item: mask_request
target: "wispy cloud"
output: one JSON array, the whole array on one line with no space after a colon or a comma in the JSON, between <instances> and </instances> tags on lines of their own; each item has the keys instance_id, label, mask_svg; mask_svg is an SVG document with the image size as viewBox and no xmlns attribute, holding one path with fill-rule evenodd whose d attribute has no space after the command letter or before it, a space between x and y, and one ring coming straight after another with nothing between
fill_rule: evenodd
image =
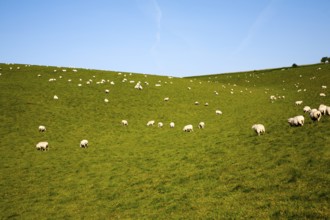
<instances>
[{"instance_id":1,"label":"wispy cloud","mask_svg":"<svg viewBox=\"0 0 330 220\"><path fill-rule=\"evenodd\" d=\"M263 26L267 21L272 13L273 6L274 0L271 0L268 5L261 11L256 19L249 29L248 33L247 34L243 39L239 45L233 53L233 55L237 55L238 54L248 46L253 39L258 33Z\"/></svg>"},{"instance_id":2,"label":"wispy cloud","mask_svg":"<svg viewBox=\"0 0 330 220\"><path fill-rule=\"evenodd\" d=\"M155 11L155 18L156 26L157 30L155 36L155 41L153 45L150 50L154 56L157 50L157 46L159 45L161 38L161 26L162 12L160 7L157 1L156 0L152 0L153 7Z\"/></svg>"}]
</instances>

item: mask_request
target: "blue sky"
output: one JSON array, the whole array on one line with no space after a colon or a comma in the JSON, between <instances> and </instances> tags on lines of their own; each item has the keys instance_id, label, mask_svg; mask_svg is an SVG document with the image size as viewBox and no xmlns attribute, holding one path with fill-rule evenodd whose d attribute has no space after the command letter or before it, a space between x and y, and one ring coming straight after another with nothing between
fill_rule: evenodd
<instances>
[{"instance_id":1,"label":"blue sky","mask_svg":"<svg viewBox=\"0 0 330 220\"><path fill-rule=\"evenodd\" d=\"M299 65L319 62L323 56L330 56L330 0L324 0L135 0L0 0L0 62L76 67L178 76L188 76L240 71L289 66L295 63Z\"/></svg>"}]
</instances>

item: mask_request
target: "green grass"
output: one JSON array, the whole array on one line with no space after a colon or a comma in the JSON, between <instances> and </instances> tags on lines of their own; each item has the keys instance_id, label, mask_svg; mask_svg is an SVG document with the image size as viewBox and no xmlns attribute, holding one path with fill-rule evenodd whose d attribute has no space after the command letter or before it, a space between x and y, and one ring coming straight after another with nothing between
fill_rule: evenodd
<instances>
[{"instance_id":1,"label":"green grass","mask_svg":"<svg viewBox=\"0 0 330 220\"><path fill-rule=\"evenodd\" d=\"M124 73L120 75L116 72L80 69L75 73L69 67L65 73L56 67L34 66L0 64L0 127L1 179L0 218L8 219L153 219L330 219L329 195L330 185L330 116L323 116L320 122L315 123L301 110L305 104L317 109L320 104L330 105L329 89L321 89L322 84L330 87L330 65L312 65L295 68L277 69L182 78ZM290 127L286 119L296 115L305 115L304 127ZM258 137L250 127L256 123L263 123L266 128L266 134ZM40 141L48 141L50 150L46 152L37 151L34 146ZM164 128L146 127L148 120L163 121ZM185 124L194 124L194 132L186 133L181 130ZM79 145L81 139L89 139L89 148L81 149ZM269 95L278 95L286 97L270 103ZM115 85L95 83L102 79L114 81ZM133 88L137 81L141 81L144 89L140 91ZM48 129L45 133L39 133L37 127L42 124ZM207 125L201 131L196 127L201 120ZM128 127L120 126L121 119L128 119ZM303 106L294 106L296 100L303 100ZM177 125L173 130L168 127L172 120ZM224 113L220 117L214 113L217 109ZM320 92L326 93L327 97L319 97ZM56 82L48 82L49 78L56 78ZM84 83L90 79L94 80L90 85ZM171 97L169 102L162 101L166 97ZM109 89L111 93L105 94L104 89ZM104 98L109 98L109 103L104 103ZM128 82L122 83L123 78L127 78ZM53 100L55 94L60 100ZM199 100L199 107L193 104ZM154 87L159 82L162 87ZM203 106L206 101L210 106Z\"/></svg>"}]
</instances>

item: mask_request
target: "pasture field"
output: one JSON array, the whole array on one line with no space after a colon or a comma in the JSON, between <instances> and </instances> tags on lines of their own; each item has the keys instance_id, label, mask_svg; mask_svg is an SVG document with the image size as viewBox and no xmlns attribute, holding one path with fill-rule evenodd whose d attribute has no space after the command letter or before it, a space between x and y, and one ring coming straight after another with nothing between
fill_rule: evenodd
<instances>
[{"instance_id":1,"label":"pasture field","mask_svg":"<svg viewBox=\"0 0 330 220\"><path fill-rule=\"evenodd\" d=\"M319 122L313 122L302 109L306 105L316 109L321 104L330 105L330 64L320 64L289 68L180 78L109 71L94 70L65 68L14 64L0 64L0 170L0 219L247 219L330 219L330 116L323 115ZM286 119L297 115L305 115L305 124L301 127L290 127ZM251 128L254 123L265 124L266 134L257 136ZM41 141L49 141L49 151L36 151L35 145ZM183 127L188 124L194 125L194 132L182 132ZM81 139L89 140L89 147L85 149L79 148ZM152 127L145 126L149 120L156 120L156 125ZM46 125L47 132L38 131L38 125ZM197 126L200 121L205 122L205 128L199 130ZM144 90L133 88L139 80ZM123 119L129 120L127 128L120 124ZM293 104L298 100L304 101L300 107ZM272 103L270 99L271 94L279 98ZM159 121L165 123L163 128L156 127ZM222 115L214 114L217 109L223 111ZM168 127L171 121L175 122L175 128ZM59 96L58 100L53 99L54 95ZM166 103L164 97L170 97ZM322 89L322 84L329 88ZM326 93L324 98L319 93ZM201 105L194 105L197 100ZM110 102L104 103L106 97ZM51 77L57 80L50 82ZM110 91L107 95L105 89Z\"/></svg>"}]
</instances>

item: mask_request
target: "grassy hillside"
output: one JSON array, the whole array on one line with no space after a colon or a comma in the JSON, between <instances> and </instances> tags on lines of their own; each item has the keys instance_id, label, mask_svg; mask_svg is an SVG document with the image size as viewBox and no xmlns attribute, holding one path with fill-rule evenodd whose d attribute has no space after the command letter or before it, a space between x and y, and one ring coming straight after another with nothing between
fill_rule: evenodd
<instances>
[{"instance_id":1,"label":"grassy hillside","mask_svg":"<svg viewBox=\"0 0 330 220\"><path fill-rule=\"evenodd\" d=\"M313 122L302 110L305 104L317 109L320 104L330 105L330 65L314 65L302 67L182 78L93 70L65 68L11 64L0 64L0 118L1 188L0 215L2 219L35 219L39 218L62 219L118 219L234 219L247 218L258 219L281 218L304 219L330 219L330 116L323 116L320 122ZM297 115L305 115L304 127L290 127L286 119ZM258 137L250 127L256 123L263 123L266 128L266 134ZM34 146L40 141L48 141L50 150L45 152L37 151ZM145 126L149 120L165 123L163 128ZM194 124L194 132L186 133L182 131L183 125ZM90 146L86 149L80 149L79 144L82 139L87 139ZM48 130L44 133L38 132L38 125L45 125ZM142 82L143 90L133 89L138 80ZM270 95L282 96L273 103L269 100ZM201 130L197 126L200 121L205 121L205 129ZM128 128L121 125L121 119L128 119ZM304 101L301 107L293 103L298 100ZM175 121L176 127L171 129L168 124ZM217 109L222 111L224 115L215 115ZM171 98L168 102L163 101L165 97ZM321 85L326 85L329 89L322 89ZM320 97L321 91L328 96ZM109 94L104 93L105 89L110 89ZM51 77L57 81L48 82ZM58 96L58 100L53 99L54 94ZM103 78L106 83L99 83ZM197 100L201 105L194 105ZM110 102L104 103L106 97Z\"/></svg>"}]
</instances>

